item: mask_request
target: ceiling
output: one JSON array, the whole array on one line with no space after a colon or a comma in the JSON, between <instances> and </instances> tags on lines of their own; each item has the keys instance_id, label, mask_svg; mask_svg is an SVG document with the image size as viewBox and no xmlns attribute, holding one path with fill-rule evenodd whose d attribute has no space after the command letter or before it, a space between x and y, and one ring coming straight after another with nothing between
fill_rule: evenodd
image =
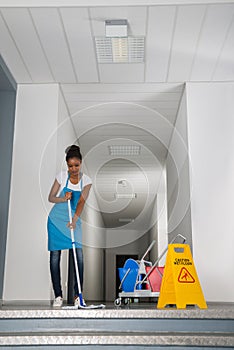
<instances>
[{"instance_id":1,"label":"ceiling","mask_svg":"<svg viewBox=\"0 0 234 350\"><path fill-rule=\"evenodd\" d=\"M25 84L58 83L60 87L84 155L90 175L98 181L95 188L105 224L109 227L117 227L120 215L136 219L146 205L146 196L139 194L146 191L145 187L152 179L153 193L155 197L162 167L165 161L185 82L201 82L234 81L234 1L154 1L128 1L126 6L120 1L101 1L98 6L94 1L13 1L0 1L0 54L17 83ZM105 36L104 22L108 19L127 19L129 24L129 36L145 36L145 58L143 63L99 64L95 50L95 37ZM113 215L114 202L112 197L119 179L131 174L134 168L136 182L132 179L133 191L138 194L135 204L135 214L132 210L132 206L119 199L120 207ZM142 152L139 156L113 157L108 152L108 144L125 144L140 144ZM78 2L82 6L75 6Z\"/></svg>"}]
</instances>

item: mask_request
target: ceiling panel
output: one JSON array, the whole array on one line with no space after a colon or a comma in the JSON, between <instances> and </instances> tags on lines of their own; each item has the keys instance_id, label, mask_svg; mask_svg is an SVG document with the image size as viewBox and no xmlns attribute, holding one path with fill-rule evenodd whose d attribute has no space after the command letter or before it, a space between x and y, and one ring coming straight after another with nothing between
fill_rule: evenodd
<instances>
[{"instance_id":1,"label":"ceiling panel","mask_svg":"<svg viewBox=\"0 0 234 350\"><path fill-rule=\"evenodd\" d=\"M173 124L176 116L177 108L169 107L168 104L164 104L160 106L156 103L152 102L146 102L142 101L137 104L139 104L139 108L144 108L155 110L155 112L160 114L166 118ZM97 105L93 104L93 105L89 103L91 102L86 102L74 103L70 102L69 105L69 110L71 117L72 117L78 114L78 115L82 115L81 110L86 109L91 110L97 108ZM113 110L109 112L109 116L113 114L114 112ZM99 119L101 115L102 116L102 114L98 114L97 116ZM98 108L102 107L104 105L98 105ZM116 105L114 110L117 110ZM106 116L103 116L104 120ZM125 102L125 107L127 107L126 104Z\"/></svg>"},{"instance_id":2,"label":"ceiling panel","mask_svg":"<svg viewBox=\"0 0 234 350\"><path fill-rule=\"evenodd\" d=\"M212 5L208 6L207 12L201 33L197 49L196 55L192 69L191 76L191 81L210 81L212 77L220 54L223 46L224 41L228 32L229 27L233 17L234 9L234 5L227 4L222 6L216 5Z\"/></svg>"},{"instance_id":3,"label":"ceiling panel","mask_svg":"<svg viewBox=\"0 0 234 350\"><path fill-rule=\"evenodd\" d=\"M99 82L94 43L92 36L92 28L89 17L89 10L85 8L62 8L60 10L67 35L67 37L70 47L71 53L73 60L74 66L79 83Z\"/></svg>"},{"instance_id":4,"label":"ceiling panel","mask_svg":"<svg viewBox=\"0 0 234 350\"><path fill-rule=\"evenodd\" d=\"M138 93L140 92L169 93L182 92L184 88L184 83L153 83L131 84L114 84L108 83L110 84L61 84L64 94L75 93L104 93L110 92L117 93L121 93L134 92Z\"/></svg>"},{"instance_id":5,"label":"ceiling panel","mask_svg":"<svg viewBox=\"0 0 234 350\"><path fill-rule=\"evenodd\" d=\"M67 98L67 101L72 102L85 102L89 101L94 102L113 102L120 101L124 102L147 101L163 102L172 101L177 101L180 99L181 93L165 93L143 92L135 93L137 92L115 93L110 93L106 92L105 95L102 93L92 93L94 94L86 93L80 93L79 94L75 93L70 93L69 98Z\"/></svg>"},{"instance_id":6,"label":"ceiling panel","mask_svg":"<svg viewBox=\"0 0 234 350\"><path fill-rule=\"evenodd\" d=\"M234 19L233 19L230 26L227 36L224 43L216 66L214 72L212 79L214 81L220 81L225 80L229 81L234 80Z\"/></svg>"},{"instance_id":7,"label":"ceiling panel","mask_svg":"<svg viewBox=\"0 0 234 350\"><path fill-rule=\"evenodd\" d=\"M169 70L168 77L168 81L174 82L183 81L187 81L189 78L198 40L204 16L206 8L205 4L204 6L182 6L178 7L175 30L174 34Z\"/></svg>"},{"instance_id":8,"label":"ceiling panel","mask_svg":"<svg viewBox=\"0 0 234 350\"><path fill-rule=\"evenodd\" d=\"M74 7L68 8L64 7L6 8L0 8L4 17L0 21L1 53L18 83L32 82L36 83L47 82L83 82L108 83L117 88L120 82L126 85L147 82L160 82L177 81L181 83L191 80L200 81L223 81L233 79L233 68L234 62L232 41L234 41L232 26L234 4L220 4L196 5L158 6ZM94 36L105 35L105 19L111 19L127 18L129 23L129 35L146 35L146 43L145 64L98 64L96 58Z\"/></svg>"},{"instance_id":9,"label":"ceiling panel","mask_svg":"<svg viewBox=\"0 0 234 350\"><path fill-rule=\"evenodd\" d=\"M154 102L148 102L147 108L143 107L146 107L147 101L142 100L136 100L135 103L131 100L124 102L120 100L119 102L107 102L104 98L100 101L90 101L86 103L75 101L69 101L68 103L69 109L73 110L73 114L77 112L81 115L92 116L94 115L101 116L103 111L99 109L101 105L104 109L104 106L108 105L108 106L113 109L109 111L109 116L115 115L119 112L115 112L119 104L125 105L126 108L131 105L137 109L142 113L150 112L150 109L154 109L156 111L162 111L163 109L167 110L168 109L173 109L175 113L179 105L179 101L173 101L169 100ZM128 113L127 109L122 113L131 115L133 113ZM83 105L83 110L82 108Z\"/></svg>"},{"instance_id":10,"label":"ceiling panel","mask_svg":"<svg viewBox=\"0 0 234 350\"><path fill-rule=\"evenodd\" d=\"M170 56L170 52L172 43L174 23L175 19L176 7L172 6L158 6L154 7L150 7L148 15L148 23L146 43L146 67L145 82L165 82L167 78L168 66Z\"/></svg>"},{"instance_id":11,"label":"ceiling panel","mask_svg":"<svg viewBox=\"0 0 234 350\"><path fill-rule=\"evenodd\" d=\"M32 83L32 79L22 58L8 29L0 11L0 53L9 69L16 82L28 83Z\"/></svg>"},{"instance_id":12,"label":"ceiling panel","mask_svg":"<svg viewBox=\"0 0 234 350\"><path fill-rule=\"evenodd\" d=\"M56 81L63 82L77 82L71 57L68 45L67 44L66 37L60 15L57 9L50 8L48 9L39 8L35 9L31 9L30 11L38 33L42 45L50 66L51 70Z\"/></svg>"},{"instance_id":13,"label":"ceiling panel","mask_svg":"<svg viewBox=\"0 0 234 350\"><path fill-rule=\"evenodd\" d=\"M25 63L29 72L33 82L41 83L42 82L52 82L54 81L43 51L28 10L23 8L19 9L20 8L6 9L6 8L1 10L1 11L10 31L17 48Z\"/></svg>"},{"instance_id":14,"label":"ceiling panel","mask_svg":"<svg viewBox=\"0 0 234 350\"><path fill-rule=\"evenodd\" d=\"M144 118L145 125L149 123L155 123L155 120L159 118L161 121L161 128L163 128L163 123L167 122L174 124L184 86L180 84L97 84L79 85L63 84L62 88L74 125L83 124L84 129L97 125L116 122L135 123ZM159 122L157 122L157 126L160 130ZM151 128L151 125L146 126Z\"/></svg>"},{"instance_id":15,"label":"ceiling panel","mask_svg":"<svg viewBox=\"0 0 234 350\"><path fill-rule=\"evenodd\" d=\"M144 64L142 63L130 64L120 63L122 64L99 64L100 80L101 83L142 83L144 80Z\"/></svg>"}]
</instances>

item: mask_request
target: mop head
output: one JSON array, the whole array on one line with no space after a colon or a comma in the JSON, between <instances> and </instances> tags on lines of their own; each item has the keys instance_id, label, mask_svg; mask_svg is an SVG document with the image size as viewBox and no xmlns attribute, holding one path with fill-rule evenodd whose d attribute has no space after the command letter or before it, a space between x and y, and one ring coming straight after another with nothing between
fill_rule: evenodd
<instances>
[{"instance_id":1,"label":"mop head","mask_svg":"<svg viewBox=\"0 0 234 350\"><path fill-rule=\"evenodd\" d=\"M99 304L101 305L92 305L86 306L88 305L84 306L80 305L81 306L76 305L78 306L66 306L62 307L62 309L71 310L86 309L104 309L105 307L105 305L103 304Z\"/></svg>"},{"instance_id":2,"label":"mop head","mask_svg":"<svg viewBox=\"0 0 234 350\"><path fill-rule=\"evenodd\" d=\"M101 309L105 308L105 305L104 304L96 305L92 305L88 306L84 303L82 295L82 293L79 293L78 298L79 296L79 305L69 306L65 306L61 308L64 309L74 310L79 309Z\"/></svg>"}]
</instances>

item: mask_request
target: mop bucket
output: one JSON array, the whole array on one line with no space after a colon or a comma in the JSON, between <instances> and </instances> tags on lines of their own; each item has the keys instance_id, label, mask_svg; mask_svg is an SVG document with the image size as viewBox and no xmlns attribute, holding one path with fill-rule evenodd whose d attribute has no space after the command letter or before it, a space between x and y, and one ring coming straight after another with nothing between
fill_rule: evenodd
<instances>
[{"instance_id":1,"label":"mop bucket","mask_svg":"<svg viewBox=\"0 0 234 350\"><path fill-rule=\"evenodd\" d=\"M151 267L146 267L146 272L149 273L150 271L150 274L148 275L149 285L146 285L146 289L151 289L152 292L160 292L161 285L162 281L163 271L164 273L164 267L155 266L153 269L149 268ZM150 270L152 270L151 273Z\"/></svg>"},{"instance_id":2,"label":"mop bucket","mask_svg":"<svg viewBox=\"0 0 234 350\"><path fill-rule=\"evenodd\" d=\"M133 292L135 287L137 277L139 268L138 262L133 259L127 259L125 263L123 268L118 268L119 276L121 283L119 288L122 289L123 292Z\"/></svg>"}]
</instances>

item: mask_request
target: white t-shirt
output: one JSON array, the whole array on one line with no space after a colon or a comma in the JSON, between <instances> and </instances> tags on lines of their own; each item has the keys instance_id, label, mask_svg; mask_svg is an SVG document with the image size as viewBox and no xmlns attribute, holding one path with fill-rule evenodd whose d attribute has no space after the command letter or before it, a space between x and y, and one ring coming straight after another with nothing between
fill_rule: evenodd
<instances>
[{"instance_id":1,"label":"white t-shirt","mask_svg":"<svg viewBox=\"0 0 234 350\"><path fill-rule=\"evenodd\" d=\"M68 172L66 171L61 171L60 173L56 175L56 179L61 186L61 189L65 187L66 185L67 180L68 176ZM81 190L81 182L80 180L78 184L72 184L69 179L68 184L68 186L67 187L72 190L79 191ZM83 174L82 177L82 184L83 188L88 185L91 184L92 184L92 180L85 174Z\"/></svg>"}]
</instances>

